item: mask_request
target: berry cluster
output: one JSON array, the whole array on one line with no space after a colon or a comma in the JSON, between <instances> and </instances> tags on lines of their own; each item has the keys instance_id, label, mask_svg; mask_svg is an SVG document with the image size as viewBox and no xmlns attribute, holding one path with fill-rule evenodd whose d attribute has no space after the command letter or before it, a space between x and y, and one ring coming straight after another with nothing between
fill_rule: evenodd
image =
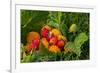
<instances>
[{"instance_id":1,"label":"berry cluster","mask_svg":"<svg viewBox=\"0 0 100 73\"><path fill-rule=\"evenodd\" d=\"M40 40L40 35L36 32L30 32L27 37L27 45L26 46L27 52L31 52L33 50L39 50L40 41L46 48L48 48L49 51L54 53L58 53L59 52L64 51L64 47L67 42L67 39L61 34L63 33L59 32L61 31L55 28L51 28L51 27L47 25L45 26L41 29L41 37L42 37Z\"/></svg>"}]
</instances>

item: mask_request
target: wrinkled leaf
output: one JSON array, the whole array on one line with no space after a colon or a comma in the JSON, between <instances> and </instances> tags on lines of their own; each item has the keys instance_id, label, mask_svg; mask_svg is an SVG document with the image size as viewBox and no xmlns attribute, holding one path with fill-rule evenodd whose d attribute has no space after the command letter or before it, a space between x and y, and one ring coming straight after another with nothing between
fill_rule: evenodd
<instances>
[{"instance_id":1,"label":"wrinkled leaf","mask_svg":"<svg viewBox=\"0 0 100 73\"><path fill-rule=\"evenodd\" d=\"M84 42L88 40L88 39L87 35L83 32L84 33L81 33L75 38L74 43L76 47L75 53L76 52L79 57L81 53L81 49L80 49L82 45L83 43L84 45Z\"/></svg>"},{"instance_id":2,"label":"wrinkled leaf","mask_svg":"<svg viewBox=\"0 0 100 73\"><path fill-rule=\"evenodd\" d=\"M64 48L66 49L70 49L74 51L76 48L74 43L72 42L68 42L65 46Z\"/></svg>"},{"instance_id":3,"label":"wrinkled leaf","mask_svg":"<svg viewBox=\"0 0 100 73\"><path fill-rule=\"evenodd\" d=\"M79 56L80 56L81 52L81 47L84 43L84 42L88 40L88 39L87 35L83 32L84 33L80 33L75 39L74 42L68 42L65 46L64 48L67 49L67 48L70 49L74 52Z\"/></svg>"}]
</instances>

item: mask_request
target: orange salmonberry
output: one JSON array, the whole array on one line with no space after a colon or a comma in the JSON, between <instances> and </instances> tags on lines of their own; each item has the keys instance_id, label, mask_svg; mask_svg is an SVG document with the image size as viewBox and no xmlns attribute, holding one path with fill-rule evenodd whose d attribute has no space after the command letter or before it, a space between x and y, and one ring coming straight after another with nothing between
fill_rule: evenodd
<instances>
[{"instance_id":1,"label":"orange salmonberry","mask_svg":"<svg viewBox=\"0 0 100 73\"><path fill-rule=\"evenodd\" d=\"M49 45L49 43L46 38L42 38L41 40L43 44L47 49Z\"/></svg>"},{"instance_id":2,"label":"orange salmonberry","mask_svg":"<svg viewBox=\"0 0 100 73\"><path fill-rule=\"evenodd\" d=\"M34 39L32 43L27 43L26 46L26 50L28 53L32 51L34 48L34 50L38 50L39 49L40 39Z\"/></svg>"},{"instance_id":3,"label":"orange salmonberry","mask_svg":"<svg viewBox=\"0 0 100 73\"><path fill-rule=\"evenodd\" d=\"M55 53L61 52L59 51L61 50L57 47L59 46L53 45L51 47L50 45L49 51Z\"/></svg>"},{"instance_id":4,"label":"orange salmonberry","mask_svg":"<svg viewBox=\"0 0 100 73\"><path fill-rule=\"evenodd\" d=\"M34 31L30 32L29 32L27 36L27 43L32 43L34 39L38 39L36 38L40 39L40 35L36 32L32 32Z\"/></svg>"},{"instance_id":5,"label":"orange salmonberry","mask_svg":"<svg viewBox=\"0 0 100 73\"><path fill-rule=\"evenodd\" d=\"M28 43L26 46L26 52L29 53L30 53L33 48L34 50L34 45L32 43Z\"/></svg>"}]
</instances>

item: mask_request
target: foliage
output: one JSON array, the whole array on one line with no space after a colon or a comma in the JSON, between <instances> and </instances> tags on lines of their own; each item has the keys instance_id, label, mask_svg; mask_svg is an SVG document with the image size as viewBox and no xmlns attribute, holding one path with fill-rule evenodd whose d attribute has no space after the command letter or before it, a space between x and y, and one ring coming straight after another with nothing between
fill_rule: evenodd
<instances>
[{"instance_id":1,"label":"foliage","mask_svg":"<svg viewBox=\"0 0 100 73\"><path fill-rule=\"evenodd\" d=\"M81 53L81 47L84 43L84 42L88 40L88 38L86 34L85 33L81 33L75 38L74 42L70 42L65 45L65 48L69 48L73 50L73 53L74 51L77 55L79 57Z\"/></svg>"}]
</instances>

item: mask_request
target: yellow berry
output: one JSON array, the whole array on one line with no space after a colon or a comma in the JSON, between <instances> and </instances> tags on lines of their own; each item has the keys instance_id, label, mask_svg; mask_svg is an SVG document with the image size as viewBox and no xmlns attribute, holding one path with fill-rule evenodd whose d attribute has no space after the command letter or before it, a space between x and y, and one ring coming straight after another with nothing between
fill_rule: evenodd
<instances>
[{"instance_id":1,"label":"yellow berry","mask_svg":"<svg viewBox=\"0 0 100 73\"><path fill-rule=\"evenodd\" d=\"M61 32L57 29L52 29L51 31L54 36L62 35L61 34Z\"/></svg>"}]
</instances>

